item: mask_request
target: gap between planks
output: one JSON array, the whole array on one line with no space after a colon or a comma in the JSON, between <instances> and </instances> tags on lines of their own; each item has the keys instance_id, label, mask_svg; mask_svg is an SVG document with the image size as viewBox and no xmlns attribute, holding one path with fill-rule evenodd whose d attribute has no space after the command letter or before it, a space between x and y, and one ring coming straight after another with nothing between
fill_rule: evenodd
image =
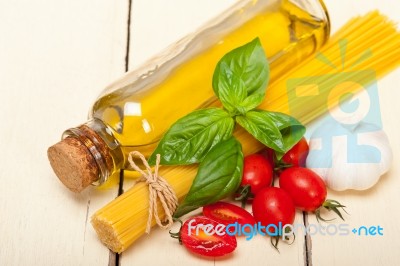
<instances>
[{"instance_id":1,"label":"gap between planks","mask_svg":"<svg viewBox=\"0 0 400 266\"><path fill-rule=\"evenodd\" d=\"M109 259L108 266L120 266L121 256L123 254L119 254L114 252L110 250L109 253ZM117 197L124 193L123 187L124 183L124 170L122 169L120 170L119 181Z\"/></svg>"},{"instance_id":2,"label":"gap between planks","mask_svg":"<svg viewBox=\"0 0 400 266\"><path fill-rule=\"evenodd\" d=\"M130 42L131 20L132 0L127 0L128 4L127 25L127 35L126 42L125 63L125 71L126 73L129 69L129 62ZM109 259L108 266L120 266L121 258L122 254L119 254L114 252L110 250L109 253ZM124 193L123 189L124 179L124 170L122 169L120 170L119 183L117 197Z\"/></svg>"},{"instance_id":3,"label":"gap between planks","mask_svg":"<svg viewBox=\"0 0 400 266\"><path fill-rule=\"evenodd\" d=\"M90 195L89 194L89 199L87 203L86 213L85 222L84 232L83 245L82 255L84 256L85 252L85 247L86 235L87 227L89 212L90 205L91 201L90 199Z\"/></svg>"},{"instance_id":4,"label":"gap between planks","mask_svg":"<svg viewBox=\"0 0 400 266\"><path fill-rule=\"evenodd\" d=\"M311 236L308 232L308 230L306 230L306 234L304 237L304 265L307 266L312 266L312 241ZM307 228L309 224L308 219L308 213L306 212L302 212L303 218L303 223L305 227L306 228Z\"/></svg>"}]
</instances>

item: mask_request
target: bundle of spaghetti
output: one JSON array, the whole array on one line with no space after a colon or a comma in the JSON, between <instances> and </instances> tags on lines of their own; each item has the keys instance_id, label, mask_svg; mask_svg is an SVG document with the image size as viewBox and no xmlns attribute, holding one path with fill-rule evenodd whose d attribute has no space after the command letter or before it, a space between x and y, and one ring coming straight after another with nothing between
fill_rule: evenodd
<instances>
[{"instance_id":1,"label":"bundle of spaghetti","mask_svg":"<svg viewBox=\"0 0 400 266\"><path fill-rule=\"evenodd\" d=\"M364 16L354 18L338 31L320 51L303 62L289 72L275 78L268 87L266 99L259 108L267 110L290 114L302 122L307 123L320 116L339 103L339 99L349 93L356 93L400 65L400 35L393 23L377 12L372 12ZM119 253L125 250L137 239L144 234L148 215L149 195L147 184L139 183L95 213L92 218L92 223L101 241L112 250ZM186 195L196 174L197 166L191 166L161 167L160 173L169 183L175 191L180 200ZM261 150L264 146L243 130L239 128L234 133L242 144L243 152L247 155ZM158 207L160 218L164 217L161 206ZM279 67L272 64L271 67Z\"/></svg>"}]
</instances>

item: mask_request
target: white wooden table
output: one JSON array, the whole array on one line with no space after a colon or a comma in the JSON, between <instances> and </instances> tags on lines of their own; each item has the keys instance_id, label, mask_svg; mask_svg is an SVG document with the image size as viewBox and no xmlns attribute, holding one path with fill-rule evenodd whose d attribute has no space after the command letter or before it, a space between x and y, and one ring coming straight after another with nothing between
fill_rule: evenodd
<instances>
[{"instance_id":1,"label":"white wooden table","mask_svg":"<svg viewBox=\"0 0 400 266\"><path fill-rule=\"evenodd\" d=\"M303 237L298 237L293 245L281 245L280 254L271 247L267 239L257 237L251 241L239 240L239 246L234 255L222 260L205 260L192 255L170 238L168 233L159 229L153 230L150 236L144 236L119 257L113 254L99 242L95 233L88 220L95 211L117 196L117 187L101 191L91 188L80 194L74 194L65 189L52 172L46 156L47 147L59 140L61 132L68 127L78 125L85 121L88 109L103 87L121 75L128 69L134 68L170 43L190 32L232 4L235 0L170 0L80 1L54 0L0 0L0 109L1 119L0 142L0 265L131 265L305 265L400 265L400 230L398 225L400 196L400 168L397 163L400 159L399 120L400 70L393 72L378 83L384 128L389 136L394 152L394 164L390 172L371 190L360 192L329 193L331 198L335 198L347 204L350 215L346 216L347 223L354 225L379 225L384 228L384 236L368 237L346 236L313 236L306 246ZM400 21L398 2L389 0L345 1L326 0L333 24L333 32L352 16L374 9L379 9L393 19ZM303 216L299 212L296 219L301 223ZM315 222L313 215L308 215L309 222Z\"/></svg>"}]
</instances>

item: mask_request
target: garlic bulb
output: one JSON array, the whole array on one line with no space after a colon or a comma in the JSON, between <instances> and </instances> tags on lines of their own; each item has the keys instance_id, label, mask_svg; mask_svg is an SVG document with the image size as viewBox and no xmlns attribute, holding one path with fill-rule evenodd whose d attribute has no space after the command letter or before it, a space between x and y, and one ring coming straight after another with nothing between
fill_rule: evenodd
<instances>
[{"instance_id":1,"label":"garlic bulb","mask_svg":"<svg viewBox=\"0 0 400 266\"><path fill-rule=\"evenodd\" d=\"M383 130L369 123L361 122L352 126L335 122L329 122L324 124L315 130L312 135L309 143L310 151L305 165L320 175L324 180L327 186L333 190L342 191L347 189L364 190L369 188L376 184L381 176L389 170L392 160L392 153L388 138Z\"/></svg>"}]
</instances>

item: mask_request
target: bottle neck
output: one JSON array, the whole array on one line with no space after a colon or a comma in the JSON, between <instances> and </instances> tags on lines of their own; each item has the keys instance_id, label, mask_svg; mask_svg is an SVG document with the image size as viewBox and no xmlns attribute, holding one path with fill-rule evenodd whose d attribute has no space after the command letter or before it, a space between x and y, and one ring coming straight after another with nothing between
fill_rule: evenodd
<instances>
[{"instance_id":1,"label":"bottle neck","mask_svg":"<svg viewBox=\"0 0 400 266\"><path fill-rule=\"evenodd\" d=\"M62 134L62 139L71 138L71 137L76 139L86 146L96 164L98 172L98 179L91 183L97 186L105 183L112 174L119 169L123 163L123 158L120 144L113 135L111 130L99 119L94 118L77 127L68 129Z\"/></svg>"}]
</instances>

